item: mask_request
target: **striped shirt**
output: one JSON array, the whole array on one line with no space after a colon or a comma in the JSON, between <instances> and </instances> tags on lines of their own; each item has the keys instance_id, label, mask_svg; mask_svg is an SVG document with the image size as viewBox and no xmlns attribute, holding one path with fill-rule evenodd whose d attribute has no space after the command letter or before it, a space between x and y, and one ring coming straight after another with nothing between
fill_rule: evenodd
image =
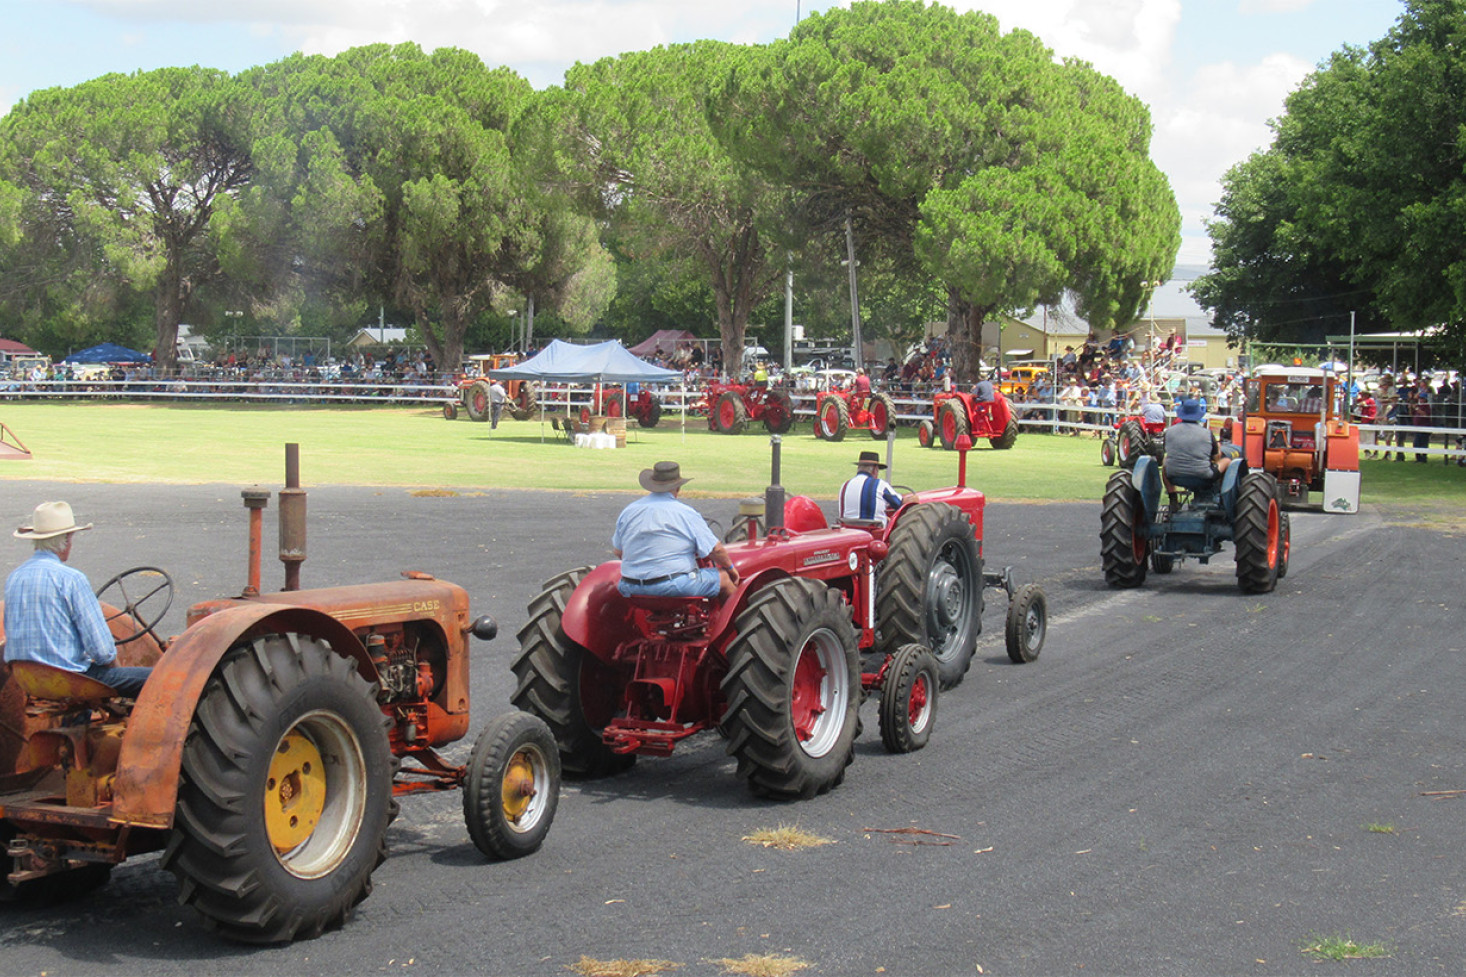
<instances>
[{"instance_id":1,"label":"striped shirt","mask_svg":"<svg viewBox=\"0 0 1466 977\"><path fill-rule=\"evenodd\" d=\"M116 648L99 604L84 574L64 564L55 553L42 550L35 553L11 573L6 582L4 597L5 660L29 660L76 672L84 672L93 664L111 664L115 662Z\"/></svg>"},{"instance_id":2,"label":"striped shirt","mask_svg":"<svg viewBox=\"0 0 1466 977\"><path fill-rule=\"evenodd\" d=\"M900 507L902 499L886 481L862 472L845 482L839 493L839 519L844 520L873 520L884 526L887 521L886 508Z\"/></svg>"}]
</instances>

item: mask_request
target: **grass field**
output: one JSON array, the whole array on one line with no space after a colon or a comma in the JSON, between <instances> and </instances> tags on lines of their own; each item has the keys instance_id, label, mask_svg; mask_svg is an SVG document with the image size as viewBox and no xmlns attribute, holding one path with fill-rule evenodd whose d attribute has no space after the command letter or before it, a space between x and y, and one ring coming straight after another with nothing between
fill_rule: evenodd
<instances>
[{"instance_id":1,"label":"grass field","mask_svg":"<svg viewBox=\"0 0 1466 977\"><path fill-rule=\"evenodd\" d=\"M494 432L487 424L444 420L439 411L422 408L213 406L112 403L0 403L0 421L34 453L30 461L0 461L0 480L267 485L282 482L284 443L299 443L303 485L373 485L445 490L508 489L639 492L636 473L660 459L676 460L693 479L684 494L729 497L759 495L770 479L770 439L758 425L739 437L711 434L700 419L689 420L685 432L672 417L652 431L629 425L627 448L613 451L576 450L545 423L505 419ZM1097 439L1024 433L1011 451L994 451L983 442L968 457L968 482L996 500L1098 500L1112 470L1101 466ZM839 443L820 442L805 419L783 438L781 481L791 492L829 499L850 474L859 451L886 447L858 431ZM1466 502L1466 469L1436 461L1428 464L1363 461L1363 500L1429 504ZM895 445L893 482L921 490L955 483L957 453L919 448L911 428L902 428Z\"/></svg>"}]
</instances>

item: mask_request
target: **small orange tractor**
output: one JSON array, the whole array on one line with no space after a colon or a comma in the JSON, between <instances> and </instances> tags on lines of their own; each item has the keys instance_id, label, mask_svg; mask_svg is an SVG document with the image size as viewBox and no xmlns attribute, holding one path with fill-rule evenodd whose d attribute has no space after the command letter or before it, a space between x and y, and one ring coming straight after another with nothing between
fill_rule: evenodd
<instances>
[{"instance_id":1,"label":"small orange tractor","mask_svg":"<svg viewBox=\"0 0 1466 977\"><path fill-rule=\"evenodd\" d=\"M456 420L461 405L469 420L477 422L489 421L491 417L490 371L515 365L519 358L517 354L479 354L466 358L464 371L456 378L456 398L445 402L442 409L445 419ZM532 416L536 406L534 385L532 381L510 380L505 383L506 408L515 419L523 420Z\"/></svg>"},{"instance_id":2,"label":"small orange tractor","mask_svg":"<svg viewBox=\"0 0 1466 977\"><path fill-rule=\"evenodd\" d=\"M960 683L970 665L982 624L984 586L1003 587L1009 595L1006 638L1009 657L1022 663L1037 658L1046 632L1046 602L1036 583L1015 588L1011 572L984 573L981 537L985 497L964 484L967 441L963 440L958 486L909 494L884 527L872 522L829 526L817 504L803 495L786 499L779 481L779 441L774 437L772 482L757 513L743 513L746 538L726 546L741 579L731 598L625 597L619 593L620 561L570 570L550 579L529 607L529 619L518 634L516 706L543 719L554 733L564 770L592 777L626 769L640 756L669 756L680 742L703 731L719 729L737 763L737 773L757 796L808 798L839 785L853 756L858 707L867 695L879 695L881 739L890 752L907 753L925 746L932 731L939 690Z\"/></svg>"},{"instance_id":3,"label":"small orange tractor","mask_svg":"<svg viewBox=\"0 0 1466 977\"><path fill-rule=\"evenodd\" d=\"M817 438L834 442L842 441L848 430L868 430L874 439L884 439L895 422L896 410L894 402L887 394L876 392L835 391L821 391L817 396L814 433Z\"/></svg>"},{"instance_id":4,"label":"small orange tractor","mask_svg":"<svg viewBox=\"0 0 1466 977\"><path fill-rule=\"evenodd\" d=\"M964 436L973 441L986 438L994 449L1007 449L1012 447L1018 437L1018 424L1010 403L1001 392L995 392L993 401L978 401L970 393L954 392L939 392L934 395L933 419L923 419L917 427L918 442L924 447L929 447L938 441L946 450L953 450Z\"/></svg>"},{"instance_id":5,"label":"small orange tractor","mask_svg":"<svg viewBox=\"0 0 1466 977\"><path fill-rule=\"evenodd\" d=\"M153 666L135 703L84 675L20 659L0 668L0 838L6 847L0 899L43 900L84 891L105 881L112 867L132 855L161 850L161 865L179 878L180 896L226 937L255 944L310 938L339 925L371 889L371 874L386 855L386 833L403 794L460 789L469 836L487 856L510 859L536 851L549 829L558 804L560 769L556 744L543 722L522 713L504 713L487 724L463 767L437 752L469 733L469 634L488 641L498 629L489 615L471 621L465 589L414 570L401 581L309 590L298 589L300 564L305 558L305 503L294 445L287 445L287 486L280 494L280 539L286 589L274 594L259 593L262 512L270 492L244 491L250 522L248 584L238 598L205 601L189 608L185 632L165 642L154 631L172 599L172 580L156 567L133 568L104 584L98 596L119 647L119 664Z\"/></svg>"},{"instance_id":6,"label":"small orange tractor","mask_svg":"<svg viewBox=\"0 0 1466 977\"><path fill-rule=\"evenodd\" d=\"M1310 492L1322 492L1325 512L1358 512L1360 489L1358 428L1349 422L1343 403L1344 385L1331 373L1309 368L1284 368L1257 375L1246 382L1245 408L1241 424L1232 424L1234 435L1241 428L1239 446L1251 469L1272 474L1280 486L1284 502L1308 503Z\"/></svg>"},{"instance_id":7,"label":"small orange tractor","mask_svg":"<svg viewBox=\"0 0 1466 977\"><path fill-rule=\"evenodd\" d=\"M694 412L707 414L710 430L717 433L740 434L749 421L761 421L770 434L783 434L790 430L794 422L794 404L786 388L781 385L749 384L711 382L707 385L702 401L693 408Z\"/></svg>"}]
</instances>

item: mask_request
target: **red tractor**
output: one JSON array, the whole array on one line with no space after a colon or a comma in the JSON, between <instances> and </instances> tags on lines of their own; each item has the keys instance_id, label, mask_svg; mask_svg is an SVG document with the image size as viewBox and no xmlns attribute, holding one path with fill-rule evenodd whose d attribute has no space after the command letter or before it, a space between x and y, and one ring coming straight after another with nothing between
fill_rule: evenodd
<instances>
[{"instance_id":1,"label":"red tractor","mask_svg":"<svg viewBox=\"0 0 1466 977\"><path fill-rule=\"evenodd\" d=\"M964 485L911 494L884 528L872 524L829 526L818 506L806 496L786 499L779 483L779 439L775 437L773 479L764 499L769 526L760 534L761 518L747 518L745 540L727 546L741 577L736 593L728 599L624 597L619 594L620 561L568 571L549 580L530 606L513 669L518 679L514 705L545 720L554 733L564 770L583 775L604 775L628 768L638 756L668 756L679 742L705 730L721 730L740 776L757 796L804 799L838 786L852 760L859 705L867 694L879 694L881 739L892 753L924 747L931 733L939 690L959 684L969 667L982 624L984 586L1003 586L1010 596L1006 646L1013 661L1032 661L1040 652L1046 631L1046 601L1036 584L1015 589L1011 572L984 573L981 534L985 497Z\"/></svg>"},{"instance_id":2,"label":"red tractor","mask_svg":"<svg viewBox=\"0 0 1466 977\"><path fill-rule=\"evenodd\" d=\"M985 439L996 449L1007 449L1012 447L1018 437L1018 424L1009 402L1001 392L995 392L993 401L978 401L970 393L939 392L934 395L934 419L921 421L918 427L918 441L925 448L938 441L947 450L953 450L963 436L972 440Z\"/></svg>"},{"instance_id":3,"label":"red tractor","mask_svg":"<svg viewBox=\"0 0 1466 977\"><path fill-rule=\"evenodd\" d=\"M611 417L632 417L643 428L654 428L662 416L662 406L647 387L641 387L635 396L628 401L627 392L619 387L606 387L596 386L590 414Z\"/></svg>"},{"instance_id":4,"label":"red tractor","mask_svg":"<svg viewBox=\"0 0 1466 977\"><path fill-rule=\"evenodd\" d=\"M172 599L172 580L156 567L137 567L115 577L98 592L123 665L149 665L154 670L134 702L86 675L24 660L0 666L0 839L5 845L0 901L45 901L86 891L106 881L112 868L132 855L162 851L160 864L179 878L181 897L227 938L257 944L311 938L339 925L371 891L371 874L387 853L387 830L403 794L460 789L469 836L490 857L513 858L536 851L549 829L559 800L560 768L556 743L542 722L521 712L504 713L485 726L464 766L437 752L469 733L469 635L491 640L498 627L487 615L471 621L465 589L414 570L404 580L313 590L297 589L305 549L305 501L293 450L287 456L287 488L280 493L280 539L287 586L276 594L259 593L262 512L271 493L248 489L250 559L248 583L239 597L194 604L183 634L162 642L154 631Z\"/></svg>"},{"instance_id":5,"label":"red tractor","mask_svg":"<svg viewBox=\"0 0 1466 977\"><path fill-rule=\"evenodd\" d=\"M1118 417L1116 422L1101 444L1101 462L1108 467L1118 463L1122 468L1133 470L1136 460L1143 454L1158 458L1162 456L1166 422L1147 422L1140 414Z\"/></svg>"},{"instance_id":6,"label":"red tractor","mask_svg":"<svg viewBox=\"0 0 1466 977\"><path fill-rule=\"evenodd\" d=\"M707 414L710 431L739 435L749 421L762 421L770 434L788 433L794 422L794 404L786 388L781 385L748 384L709 382L703 400L692 410Z\"/></svg>"},{"instance_id":7,"label":"red tractor","mask_svg":"<svg viewBox=\"0 0 1466 977\"><path fill-rule=\"evenodd\" d=\"M896 408L893 400L884 393L857 393L853 391L822 391L817 396L814 433L817 438L834 442L842 441L849 429L868 430L873 438L882 440L895 422Z\"/></svg>"}]
</instances>

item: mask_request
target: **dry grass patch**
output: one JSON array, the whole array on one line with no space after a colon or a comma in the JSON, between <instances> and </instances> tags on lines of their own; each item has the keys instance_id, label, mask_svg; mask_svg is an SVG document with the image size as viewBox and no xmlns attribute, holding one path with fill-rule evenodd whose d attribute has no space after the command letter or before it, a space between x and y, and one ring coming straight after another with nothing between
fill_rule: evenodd
<instances>
[{"instance_id":1,"label":"dry grass patch","mask_svg":"<svg viewBox=\"0 0 1466 977\"><path fill-rule=\"evenodd\" d=\"M832 839L825 838L806 831L796 825L781 825L771 829L759 829L742 838L744 842L784 850L797 850L817 847L834 843Z\"/></svg>"},{"instance_id":2,"label":"dry grass patch","mask_svg":"<svg viewBox=\"0 0 1466 977\"><path fill-rule=\"evenodd\" d=\"M654 959L618 960L600 960L582 955L579 961L567 968L586 977L648 977L679 968L683 965L672 961Z\"/></svg>"},{"instance_id":3,"label":"dry grass patch","mask_svg":"<svg viewBox=\"0 0 1466 977\"><path fill-rule=\"evenodd\" d=\"M746 975L746 977L785 977L798 971L808 968L810 964L797 958L767 954L761 955L749 954L739 959L724 958L710 961L722 968L724 973Z\"/></svg>"},{"instance_id":4,"label":"dry grass patch","mask_svg":"<svg viewBox=\"0 0 1466 977\"><path fill-rule=\"evenodd\" d=\"M408 491L408 494L413 497L458 497L460 493L450 489L420 489Z\"/></svg>"}]
</instances>

